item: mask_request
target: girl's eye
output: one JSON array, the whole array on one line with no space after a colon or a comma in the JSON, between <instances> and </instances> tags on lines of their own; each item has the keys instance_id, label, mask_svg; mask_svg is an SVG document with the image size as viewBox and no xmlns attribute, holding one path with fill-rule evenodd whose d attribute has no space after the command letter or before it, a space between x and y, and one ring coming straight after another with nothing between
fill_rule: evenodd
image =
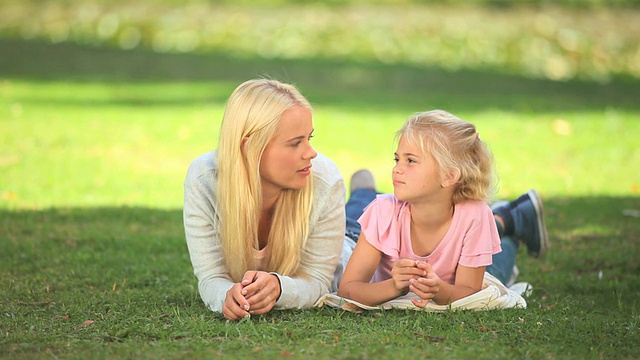
<instances>
[{"instance_id":1,"label":"girl's eye","mask_svg":"<svg viewBox=\"0 0 640 360\"><path fill-rule=\"evenodd\" d=\"M407 161L410 163L414 163L416 162L412 159L410 157Z\"/></svg>"},{"instance_id":2,"label":"girl's eye","mask_svg":"<svg viewBox=\"0 0 640 360\"><path fill-rule=\"evenodd\" d=\"M392 160L396 163L400 162L399 161L399 160L397 157Z\"/></svg>"}]
</instances>

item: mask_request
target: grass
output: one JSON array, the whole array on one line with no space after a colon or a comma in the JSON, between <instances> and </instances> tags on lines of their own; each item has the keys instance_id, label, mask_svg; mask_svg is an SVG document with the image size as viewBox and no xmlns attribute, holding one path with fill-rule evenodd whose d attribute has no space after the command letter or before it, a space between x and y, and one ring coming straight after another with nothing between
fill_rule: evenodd
<instances>
[{"instance_id":1,"label":"grass","mask_svg":"<svg viewBox=\"0 0 640 360\"><path fill-rule=\"evenodd\" d=\"M0 357L13 359L212 358L410 358L636 358L640 347L638 218L622 215L626 209L640 209L637 144L640 84L635 76L616 78L604 83L587 79L560 82L486 69L443 69L437 66L381 63L374 59L265 59L255 56L236 57L224 52L160 53L141 47L125 51L104 46L3 37L0 43L0 202ZM296 83L315 106L316 148L334 159L345 176L364 166L372 169L382 191L390 191L391 134L413 111L441 107L477 124L481 135L495 152L501 182L498 197L511 198L533 186L543 195L553 249L540 262L519 254L520 277L535 287L526 310L434 314L396 311L358 315L327 308L276 312L234 324L207 310L200 301L185 245L181 215L182 181L190 160L213 147L225 101L232 89L243 80L265 74Z\"/></svg>"},{"instance_id":2,"label":"grass","mask_svg":"<svg viewBox=\"0 0 640 360\"><path fill-rule=\"evenodd\" d=\"M3 231L2 308L2 351L8 358L132 358L193 358L217 356L270 358L285 354L295 357L346 358L402 358L412 356L417 351L423 356L466 358L472 356L482 358L612 357L634 358L638 347L638 259L628 243L639 237L636 219L620 217L612 208L637 205L637 200L587 198L583 199L549 199L547 203L554 250L542 264L521 257L522 276L535 285L527 310L433 314L398 311L357 315L333 309L318 309L277 312L238 323L227 322L204 308L197 294L182 236L180 211L142 208L55 209L31 211L2 211L0 219ZM584 224L583 216L591 217L594 223L608 222L608 227Z\"/></svg>"}]
</instances>

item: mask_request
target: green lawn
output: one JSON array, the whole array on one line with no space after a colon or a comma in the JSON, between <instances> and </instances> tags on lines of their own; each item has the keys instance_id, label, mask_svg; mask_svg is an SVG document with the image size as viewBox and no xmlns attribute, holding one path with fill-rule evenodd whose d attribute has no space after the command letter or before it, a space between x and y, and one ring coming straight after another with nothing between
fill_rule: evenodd
<instances>
[{"instance_id":1,"label":"green lawn","mask_svg":"<svg viewBox=\"0 0 640 360\"><path fill-rule=\"evenodd\" d=\"M640 348L640 274L639 263L640 219L631 210L640 210L640 150L637 139L640 134L640 80L632 73L613 74L607 81L586 76L561 82L506 69L465 66L454 69L437 64L385 63L373 58L263 58L250 53L240 56L224 49L178 53L156 51L141 45L127 51L111 47L108 42L95 44L0 35L0 254L0 357L14 359L53 358L272 358L277 357L310 358L637 358ZM432 314L407 311L375 312L359 315L328 308L276 312L237 323L228 322L206 309L200 300L185 244L181 217L182 183L189 161L214 147L226 97L241 81L266 75L295 83L314 105L315 147L335 160L345 177L363 167L372 169L382 191L391 191L392 133L414 112L441 107L474 123L494 152L501 181L498 198L512 198L533 187L543 196L552 246L547 258L539 262L519 253L520 278L535 287L526 310Z\"/></svg>"}]
</instances>

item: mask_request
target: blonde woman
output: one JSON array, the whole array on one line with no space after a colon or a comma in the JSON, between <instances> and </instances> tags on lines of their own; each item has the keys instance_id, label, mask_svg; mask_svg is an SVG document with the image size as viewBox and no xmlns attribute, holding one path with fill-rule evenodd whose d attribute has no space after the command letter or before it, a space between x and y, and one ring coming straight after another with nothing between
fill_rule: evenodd
<instances>
[{"instance_id":1,"label":"blonde woman","mask_svg":"<svg viewBox=\"0 0 640 360\"><path fill-rule=\"evenodd\" d=\"M207 153L194 160L189 168L184 187L184 222L187 244L202 300L213 311L222 312L227 319L239 320L252 314L264 314L273 309L283 309L311 307L320 296L338 288L332 282L335 271L342 272L339 263L342 254L344 264L356 242L345 238L345 188L343 179L334 163L314 150L310 142L313 135L312 107L294 86L273 80L257 79L240 84L229 98L222 121L217 151Z\"/></svg>"}]
</instances>

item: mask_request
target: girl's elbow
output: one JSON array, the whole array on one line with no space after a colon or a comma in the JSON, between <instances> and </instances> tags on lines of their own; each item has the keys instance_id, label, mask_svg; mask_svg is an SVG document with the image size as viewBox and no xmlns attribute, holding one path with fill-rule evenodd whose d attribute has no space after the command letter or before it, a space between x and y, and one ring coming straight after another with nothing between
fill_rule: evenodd
<instances>
[{"instance_id":1,"label":"girl's elbow","mask_svg":"<svg viewBox=\"0 0 640 360\"><path fill-rule=\"evenodd\" d=\"M339 286L337 291L337 295L341 297L348 298L350 297L349 285L342 282Z\"/></svg>"}]
</instances>

